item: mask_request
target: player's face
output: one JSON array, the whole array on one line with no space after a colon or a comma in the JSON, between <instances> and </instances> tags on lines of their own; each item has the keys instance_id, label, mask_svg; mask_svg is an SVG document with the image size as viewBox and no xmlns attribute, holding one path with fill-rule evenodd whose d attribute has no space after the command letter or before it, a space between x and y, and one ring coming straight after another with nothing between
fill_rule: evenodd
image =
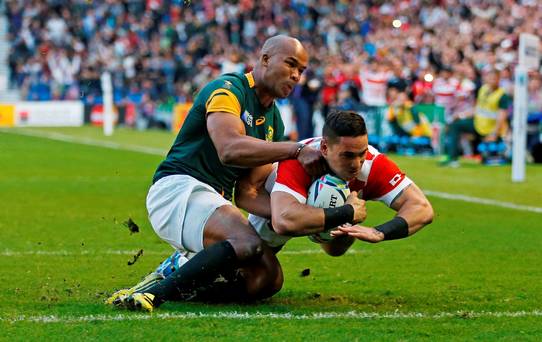
<instances>
[{"instance_id":1,"label":"player's face","mask_svg":"<svg viewBox=\"0 0 542 342\"><path fill-rule=\"evenodd\" d=\"M288 97L296 85L301 80L301 75L307 66L308 60L308 56L302 45L296 45L294 46L286 47L269 58L265 75L265 79L267 86L273 97L278 98L284 98Z\"/></svg>"},{"instance_id":2,"label":"player's face","mask_svg":"<svg viewBox=\"0 0 542 342\"><path fill-rule=\"evenodd\" d=\"M367 134L362 136L352 137L339 137L337 142L331 143L324 138L321 145L321 151L331 170L338 176L344 180L349 181L355 179L360 174L362 166L365 160L368 148L368 138Z\"/></svg>"}]
</instances>

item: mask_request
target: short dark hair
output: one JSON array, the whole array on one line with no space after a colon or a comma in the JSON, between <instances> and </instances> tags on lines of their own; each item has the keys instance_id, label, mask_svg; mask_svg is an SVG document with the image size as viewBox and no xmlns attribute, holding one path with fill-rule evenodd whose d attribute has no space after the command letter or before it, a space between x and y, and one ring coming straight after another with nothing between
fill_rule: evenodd
<instances>
[{"instance_id":1,"label":"short dark hair","mask_svg":"<svg viewBox=\"0 0 542 342\"><path fill-rule=\"evenodd\" d=\"M335 143L339 137L353 137L362 136L367 134L367 130L365 122L361 115L353 111L334 110L330 112L326 118L323 128L323 136L327 138L330 142Z\"/></svg>"}]
</instances>

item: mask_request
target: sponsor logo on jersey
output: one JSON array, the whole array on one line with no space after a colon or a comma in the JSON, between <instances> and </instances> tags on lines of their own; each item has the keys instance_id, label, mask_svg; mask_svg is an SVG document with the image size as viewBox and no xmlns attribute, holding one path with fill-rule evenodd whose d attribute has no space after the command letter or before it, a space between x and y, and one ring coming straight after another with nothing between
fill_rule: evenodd
<instances>
[{"instance_id":1,"label":"sponsor logo on jersey","mask_svg":"<svg viewBox=\"0 0 542 342\"><path fill-rule=\"evenodd\" d=\"M241 118L248 126L253 127L253 117L249 112L245 110L246 111L242 114Z\"/></svg>"},{"instance_id":2,"label":"sponsor logo on jersey","mask_svg":"<svg viewBox=\"0 0 542 342\"><path fill-rule=\"evenodd\" d=\"M262 125L265 121L267 119L263 116L261 116L257 119L256 120L256 126Z\"/></svg>"}]
</instances>

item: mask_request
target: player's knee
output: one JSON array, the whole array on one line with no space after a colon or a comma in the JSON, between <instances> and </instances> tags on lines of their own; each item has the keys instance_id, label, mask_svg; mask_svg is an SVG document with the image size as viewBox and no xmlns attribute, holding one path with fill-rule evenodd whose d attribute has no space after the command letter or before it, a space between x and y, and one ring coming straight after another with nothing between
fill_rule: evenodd
<instances>
[{"instance_id":1,"label":"player's knee","mask_svg":"<svg viewBox=\"0 0 542 342\"><path fill-rule=\"evenodd\" d=\"M247 235L242 237L227 239L233 247L236 253L238 260L242 261L260 257L263 253L263 242L258 236Z\"/></svg>"},{"instance_id":2,"label":"player's knee","mask_svg":"<svg viewBox=\"0 0 542 342\"><path fill-rule=\"evenodd\" d=\"M280 291L282 287L283 283L283 279L280 279L280 281L275 281L271 283L267 286L263 288L257 293L252 297L256 300L261 300L266 299L271 297Z\"/></svg>"},{"instance_id":3,"label":"player's knee","mask_svg":"<svg viewBox=\"0 0 542 342\"><path fill-rule=\"evenodd\" d=\"M268 269L265 273L261 273L257 279L253 279L247 287L247 291L248 297L252 300L260 300L265 299L271 297L277 293L282 289L284 279L282 271L279 266L271 270Z\"/></svg>"},{"instance_id":4,"label":"player's knee","mask_svg":"<svg viewBox=\"0 0 542 342\"><path fill-rule=\"evenodd\" d=\"M267 291L271 294L268 296L271 296L279 292L282 288L284 280L282 272L282 270L280 270L280 271L275 278L270 284L269 290Z\"/></svg>"}]
</instances>

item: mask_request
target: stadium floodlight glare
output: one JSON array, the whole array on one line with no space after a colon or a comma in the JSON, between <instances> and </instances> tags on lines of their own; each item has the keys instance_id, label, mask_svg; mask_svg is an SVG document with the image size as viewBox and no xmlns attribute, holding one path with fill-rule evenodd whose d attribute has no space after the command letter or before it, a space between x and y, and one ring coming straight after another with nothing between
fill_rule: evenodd
<instances>
[{"instance_id":1,"label":"stadium floodlight glare","mask_svg":"<svg viewBox=\"0 0 542 342\"><path fill-rule=\"evenodd\" d=\"M426 73L424 76L424 80L427 82L432 82L434 79L433 75L429 73Z\"/></svg>"},{"instance_id":2,"label":"stadium floodlight glare","mask_svg":"<svg viewBox=\"0 0 542 342\"><path fill-rule=\"evenodd\" d=\"M394 28L399 28L403 25L402 24L401 20L397 19L396 19L394 20L393 20L392 24Z\"/></svg>"}]
</instances>

